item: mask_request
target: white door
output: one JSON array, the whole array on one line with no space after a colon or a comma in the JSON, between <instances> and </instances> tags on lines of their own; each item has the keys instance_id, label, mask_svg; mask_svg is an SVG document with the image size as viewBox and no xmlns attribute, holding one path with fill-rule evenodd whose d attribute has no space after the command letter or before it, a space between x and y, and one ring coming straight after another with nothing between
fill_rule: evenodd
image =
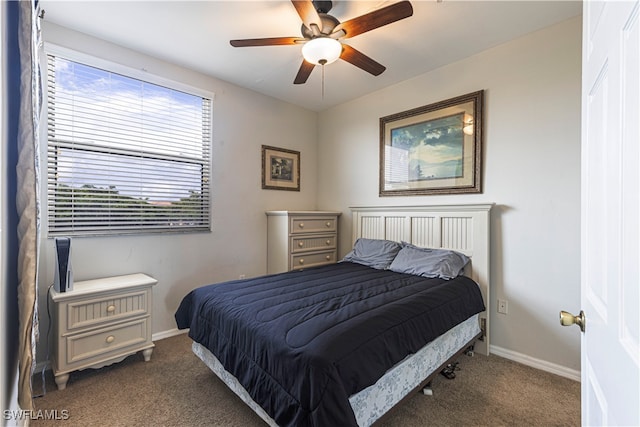
<instances>
[{"instance_id":1,"label":"white door","mask_svg":"<svg viewBox=\"0 0 640 427\"><path fill-rule=\"evenodd\" d=\"M639 60L640 54L639 1L587 1L583 5L582 168L582 268L581 301L586 319L586 330L582 337L581 373L582 379L582 424L590 426L615 425L640 426L640 225L640 71Z\"/></svg>"}]
</instances>

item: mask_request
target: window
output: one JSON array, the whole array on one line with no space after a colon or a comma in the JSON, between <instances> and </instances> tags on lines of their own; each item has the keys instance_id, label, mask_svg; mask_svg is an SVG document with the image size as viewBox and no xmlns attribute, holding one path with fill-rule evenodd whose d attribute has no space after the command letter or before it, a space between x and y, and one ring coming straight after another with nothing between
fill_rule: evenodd
<instances>
[{"instance_id":1,"label":"window","mask_svg":"<svg viewBox=\"0 0 640 427\"><path fill-rule=\"evenodd\" d=\"M68 60L57 56L48 55L48 117L47 190L49 235L83 235L210 230L209 197L210 144L211 136L211 99L187 93Z\"/></svg>"}]
</instances>

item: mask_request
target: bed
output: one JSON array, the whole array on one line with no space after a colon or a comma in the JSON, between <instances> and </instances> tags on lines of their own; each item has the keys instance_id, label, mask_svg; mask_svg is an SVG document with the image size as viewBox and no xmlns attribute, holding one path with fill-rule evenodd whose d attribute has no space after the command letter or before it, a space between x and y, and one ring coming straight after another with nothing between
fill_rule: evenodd
<instances>
[{"instance_id":1,"label":"bed","mask_svg":"<svg viewBox=\"0 0 640 427\"><path fill-rule=\"evenodd\" d=\"M412 391L419 389L451 359L476 342L476 351L488 354L488 289L489 256L488 237L490 205L352 208L354 249L338 264L206 286L193 290L183 300L176 314L178 328L188 328L195 353L268 424L285 426L372 425ZM446 266L453 265L432 275L432 268L415 272L414 260L432 259L435 253L437 257L447 256Z\"/></svg>"}]
</instances>

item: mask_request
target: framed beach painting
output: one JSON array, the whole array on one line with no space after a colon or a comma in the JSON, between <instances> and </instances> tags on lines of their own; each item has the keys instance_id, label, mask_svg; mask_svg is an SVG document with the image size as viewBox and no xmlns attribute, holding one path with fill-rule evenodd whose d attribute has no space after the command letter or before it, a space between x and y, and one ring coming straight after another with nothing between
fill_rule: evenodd
<instances>
[{"instance_id":1,"label":"framed beach painting","mask_svg":"<svg viewBox=\"0 0 640 427\"><path fill-rule=\"evenodd\" d=\"M483 91L479 91L380 118L380 196L426 195L441 194L480 193L482 172L482 129Z\"/></svg>"},{"instance_id":2,"label":"framed beach painting","mask_svg":"<svg viewBox=\"0 0 640 427\"><path fill-rule=\"evenodd\" d=\"M300 152L286 149L262 145L262 189L269 189L296 191L300 191Z\"/></svg>"}]
</instances>

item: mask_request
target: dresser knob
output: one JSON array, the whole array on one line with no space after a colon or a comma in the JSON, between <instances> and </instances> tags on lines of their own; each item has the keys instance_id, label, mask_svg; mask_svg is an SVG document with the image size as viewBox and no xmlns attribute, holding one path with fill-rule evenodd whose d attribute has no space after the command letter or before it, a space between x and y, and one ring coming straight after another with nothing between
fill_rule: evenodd
<instances>
[{"instance_id":1,"label":"dresser knob","mask_svg":"<svg viewBox=\"0 0 640 427\"><path fill-rule=\"evenodd\" d=\"M304 223L299 223L299 227L302 228L304 228Z\"/></svg>"},{"instance_id":2,"label":"dresser knob","mask_svg":"<svg viewBox=\"0 0 640 427\"><path fill-rule=\"evenodd\" d=\"M326 222L326 227L331 227L331 222Z\"/></svg>"},{"instance_id":3,"label":"dresser knob","mask_svg":"<svg viewBox=\"0 0 640 427\"><path fill-rule=\"evenodd\" d=\"M331 258L330 254L329 256L328 254L326 257L326 260L330 260Z\"/></svg>"},{"instance_id":4,"label":"dresser knob","mask_svg":"<svg viewBox=\"0 0 640 427\"><path fill-rule=\"evenodd\" d=\"M111 313L115 312L115 306L113 305L109 305L107 308L107 313Z\"/></svg>"},{"instance_id":5,"label":"dresser knob","mask_svg":"<svg viewBox=\"0 0 640 427\"><path fill-rule=\"evenodd\" d=\"M112 343L115 339L116 338L112 335L111 335L107 337L105 341L107 341L105 342L109 344Z\"/></svg>"},{"instance_id":6,"label":"dresser knob","mask_svg":"<svg viewBox=\"0 0 640 427\"><path fill-rule=\"evenodd\" d=\"M300 259L299 262L299 264L304 264L304 259Z\"/></svg>"},{"instance_id":7,"label":"dresser knob","mask_svg":"<svg viewBox=\"0 0 640 427\"><path fill-rule=\"evenodd\" d=\"M299 247L303 247L304 245L304 243L303 242L299 242L298 245Z\"/></svg>"},{"instance_id":8,"label":"dresser knob","mask_svg":"<svg viewBox=\"0 0 640 427\"><path fill-rule=\"evenodd\" d=\"M331 244L331 240L326 240L326 245L330 245Z\"/></svg>"}]
</instances>

